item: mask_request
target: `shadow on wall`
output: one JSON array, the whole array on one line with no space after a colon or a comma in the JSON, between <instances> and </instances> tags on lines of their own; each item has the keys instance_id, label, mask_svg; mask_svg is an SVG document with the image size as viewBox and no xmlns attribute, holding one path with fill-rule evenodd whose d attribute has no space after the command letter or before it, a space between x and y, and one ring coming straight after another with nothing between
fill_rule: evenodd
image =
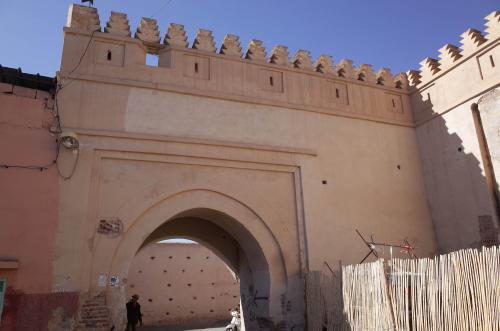
<instances>
[{"instance_id":1,"label":"shadow on wall","mask_svg":"<svg viewBox=\"0 0 500 331\"><path fill-rule=\"evenodd\" d=\"M484 117L491 117L495 111L498 118L498 105L500 100L498 90L487 92L497 96L488 98L489 103L496 103L496 110L489 106L487 115L483 110L481 97L476 103L472 101L466 102L442 114L435 111L432 101L433 95L424 89L413 96L413 107L417 125L416 129L428 202L436 234L439 253L446 253L464 248L498 245L498 185L491 162L491 148L499 149L500 145L485 134ZM488 144L495 144L488 148Z\"/></svg>"}]
</instances>

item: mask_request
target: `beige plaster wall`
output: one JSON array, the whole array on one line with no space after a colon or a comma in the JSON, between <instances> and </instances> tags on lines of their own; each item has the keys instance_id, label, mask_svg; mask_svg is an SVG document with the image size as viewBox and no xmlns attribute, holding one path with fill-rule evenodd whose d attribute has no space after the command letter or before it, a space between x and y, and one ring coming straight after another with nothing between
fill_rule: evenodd
<instances>
[{"instance_id":1,"label":"beige plaster wall","mask_svg":"<svg viewBox=\"0 0 500 331\"><path fill-rule=\"evenodd\" d=\"M463 56L453 64L448 64L443 60L440 71L417 85L411 96L413 111L415 115L419 145L422 160L427 196L436 233L439 251L445 253L463 248L476 247L492 243L491 238L487 240L483 233L493 233L494 242L498 242L498 214L494 186L498 186L491 174L488 158L496 159L496 137L490 132L498 130L498 105L490 101L481 124L472 110L482 97L490 94L500 84L500 72L496 67L500 60L498 34L490 33L481 44L462 52ZM486 139L492 147L487 152L482 141L482 129L488 132Z\"/></svg>"},{"instance_id":2,"label":"beige plaster wall","mask_svg":"<svg viewBox=\"0 0 500 331\"><path fill-rule=\"evenodd\" d=\"M242 288L248 296L256 289L265 290L267 303L257 307L254 323L261 317L300 328L304 320L303 274L309 270L319 270L342 263L358 263L366 253L366 246L357 238L356 229L381 241L400 243L405 237L418 247L417 256L428 256L435 253L436 245L426 198L418 145L408 91L391 85L376 84L375 75L364 72L371 80L360 81L354 74L345 77L282 64L268 63L216 54L212 51L146 43L136 39L88 30L95 22L96 12L79 8L84 14L66 29L60 76L63 87L58 96L64 129L77 132L81 143L80 156L73 178L60 181L61 197L60 224L56 245L58 253L54 261L55 287L93 293L105 290L116 322L122 314L123 286L98 286L98 276L126 278L132 258L147 238L167 221L174 221L182 214L213 222L227 231L232 239L239 243L248 263L248 283ZM115 237L97 232L99 222L106 219L120 221L123 226ZM154 47L160 55L160 67L145 66L144 57ZM260 74L270 70L281 83L271 89ZM255 262L254 247L259 250L265 261L264 265ZM204 66L198 75L191 72L193 60ZM333 86L341 86L346 93L337 99ZM75 161L70 155L64 155L67 168ZM107 50L113 50L113 61L106 62ZM88 51L78 66L80 56L88 43Z\"/></svg>"},{"instance_id":3,"label":"beige plaster wall","mask_svg":"<svg viewBox=\"0 0 500 331\"><path fill-rule=\"evenodd\" d=\"M136 294L140 295L140 301L144 325L176 327L180 329L197 326L206 327L227 323L230 319L229 310L237 305L240 299L238 282L234 275L223 261L206 248L198 244L170 243L154 243L145 247L138 252L131 265L127 282L127 297Z\"/></svg>"}]
</instances>

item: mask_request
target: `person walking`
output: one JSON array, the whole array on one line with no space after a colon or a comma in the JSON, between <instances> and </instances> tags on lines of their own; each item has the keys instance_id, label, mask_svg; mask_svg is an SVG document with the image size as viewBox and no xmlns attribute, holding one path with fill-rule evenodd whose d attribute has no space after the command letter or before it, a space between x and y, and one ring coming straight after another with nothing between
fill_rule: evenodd
<instances>
[{"instance_id":1,"label":"person walking","mask_svg":"<svg viewBox=\"0 0 500 331\"><path fill-rule=\"evenodd\" d=\"M232 317L231 322L230 324L226 326L225 330L228 331L240 331L241 323L240 311L239 304L235 307L235 308L231 310L231 315Z\"/></svg>"},{"instance_id":2,"label":"person walking","mask_svg":"<svg viewBox=\"0 0 500 331\"><path fill-rule=\"evenodd\" d=\"M139 295L136 294L132 295L131 300L126 304L127 314L127 331L136 331L136 329L138 322L142 327L142 314L140 308L140 304L138 303Z\"/></svg>"}]
</instances>

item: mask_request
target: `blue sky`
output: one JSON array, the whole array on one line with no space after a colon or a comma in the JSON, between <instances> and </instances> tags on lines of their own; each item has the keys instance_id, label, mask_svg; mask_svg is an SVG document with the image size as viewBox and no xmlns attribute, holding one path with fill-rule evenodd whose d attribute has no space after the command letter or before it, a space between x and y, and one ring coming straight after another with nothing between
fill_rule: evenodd
<instances>
[{"instance_id":1,"label":"blue sky","mask_svg":"<svg viewBox=\"0 0 500 331\"><path fill-rule=\"evenodd\" d=\"M392 69L393 73L419 67L419 61L428 56L437 57L439 48L447 43L459 44L460 34L470 27L484 31L484 17L492 11L500 9L500 2L496 0L421 0L417 1L403 0L312 0L308 1L254 0L248 1L225 0L95 0L101 19L101 26L105 25L111 10L128 13L133 32L142 16L154 16L158 21L163 37L169 22L185 24L191 44L197 28L206 28L214 31L218 48L225 33L239 34L244 48L252 38L263 40L268 52L274 45L281 44L289 47L291 57L298 48L310 50L314 58L323 53L331 55L336 63L342 58L353 59L356 65L363 63L373 64L375 70L383 66ZM58 69L63 38L62 29L66 22L68 5L76 1L58 0L0 0L0 64L9 67L20 67L27 72L53 76Z\"/></svg>"}]
</instances>

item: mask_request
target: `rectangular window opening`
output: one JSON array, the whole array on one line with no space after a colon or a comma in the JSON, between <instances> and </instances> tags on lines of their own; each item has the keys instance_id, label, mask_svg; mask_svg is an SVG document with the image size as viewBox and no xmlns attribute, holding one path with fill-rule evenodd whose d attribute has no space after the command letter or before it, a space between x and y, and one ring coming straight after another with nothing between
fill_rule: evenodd
<instances>
[{"instance_id":1,"label":"rectangular window opening","mask_svg":"<svg viewBox=\"0 0 500 331\"><path fill-rule=\"evenodd\" d=\"M337 88L335 89L336 97L339 98L340 98L339 91L339 89Z\"/></svg>"},{"instance_id":2,"label":"rectangular window opening","mask_svg":"<svg viewBox=\"0 0 500 331\"><path fill-rule=\"evenodd\" d=\"M194 65L194 69L195 73L198 73L199 72L199 68L198 63L195 62Z\"/></svg>"},{"instance_id":3,"label":"rectangular window opening","mask_svg":"<svg viewBox=\"0 0 500 331\"><path fill-rule=\"evenodd\" d=\"M490 62L492 67L495 67L495 62L494 64L493 56L491 55L489 56Z\"/></svg>"},{"instance_id":4,"label":"rectangular window opening","mask_svg":"<svg viewBox=\"0 0 500 331\"><path fill-rule=\"evenodd\" d=\"M274 80L272 76L270 76L269 79L270 86L274 86Z\"/></svg>"},{"instance_id":5,"label":"rectangular window opening","mask_svg":"<svg viewBox=\"0 0 500 331\"><path fill-rule=\"evenodd\" d=\"M392 99L392 105L394 109L396 107L394 99Z\"/></svg>"}]
</instances>

